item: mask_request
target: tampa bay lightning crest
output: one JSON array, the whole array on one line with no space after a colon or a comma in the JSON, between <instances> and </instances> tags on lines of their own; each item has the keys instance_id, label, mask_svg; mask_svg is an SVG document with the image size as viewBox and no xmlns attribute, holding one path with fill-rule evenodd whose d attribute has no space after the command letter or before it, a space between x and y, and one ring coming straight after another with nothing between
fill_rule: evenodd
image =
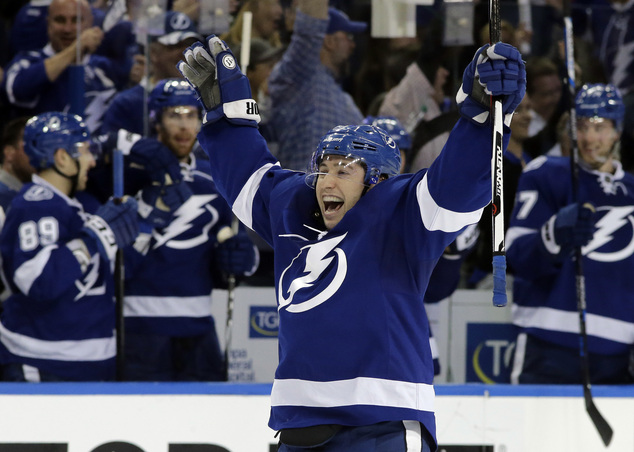
<instances>
[{"instance_id":1,"label":"tampa bay lightning crest","mask_svg":"<svg viewBox=\"0 0 634 452\"><path fill-rule=\"evenodd\" d=\"M584 255L593 260L600 262L615 262L625 260L634 254L634 206L627 205L625 206L602 206L597 208L597 212L600 216L595 225L595 229L592 240L582 250Z\"/></svg>"},{"instance_id":2,"label":"tampa bay lightning crest","mask_svg":"<svg viewBox=\"0 0 634 452\"><path fill-rule=\"evenodd\" d=\"M278 284L278 310L284 309L292 313L301 313L314 308L329 300L340 288L347 274L347 261L345 253L338 246L348 233L302 247L299 253L282 273Z\"/></svg>"}]
</instances>

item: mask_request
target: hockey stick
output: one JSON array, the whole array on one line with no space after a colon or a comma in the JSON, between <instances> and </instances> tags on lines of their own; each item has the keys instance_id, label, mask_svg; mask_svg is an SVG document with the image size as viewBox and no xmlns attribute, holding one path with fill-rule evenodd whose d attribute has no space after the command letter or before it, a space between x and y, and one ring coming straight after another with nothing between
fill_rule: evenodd
<instances>
[{"instance_id":1,"label":"hockey stick","mask_svg":"<svg viewBox=\"0 0 634 452\"><path fill-rule=\"evenodd\" d=\"M224 354L225 360L225 380L229 381L229 354L232 336L233 310L235 297L236 279L236 275L232 273L228 275L228 284L227 291L228 295L227 304L227 314L225 330L225 350ZM240 66L243 72L246 73L250 58L251 31L252 23L252 12L246 11L243 16L243 26L241 38ZM217 237L218 243L221 243L230 238L237 235L239 227L239 221L237 217L233 216L231 227L226 226L219 231Z\"/></svg>"},{"instance_id":2,"label":"hockey stick","mask_svg":"<svg viewBox=\"0 0 634 452\"><path fill-rule=\"evenodd\" d=\"M68 65L69 81L68 79L69 105L69 113L83 117L85 106L85 85L84 78L85 70L82 61L81 36L82 28L82 3L78 1L77 6L76 38L75 55L75 64Z\"/></svg>"},{"instance_id":3,"label":"hockey stick","mask_svg":"<svg viewBox=\"0 0 634 452\"><path fill-rule=\"evenodd\" d=\"M114 276L115 290L116 332L116 377L117 381L124 381L125 354L124 345L125 345L124 316L124 284L125 274L123 250L118 247L115 258ZM113 169L113 199L116 204L121 203L124 191L123 184L123 154L121 150L115 149L112 154L113 159L112 163Z\"/></svg>"},{"instance_id":4,"label":"hockey stick","mask_svg":"<svg viewBox=\"0 0 634 452\"><path fill-rule=\"evenodd\" d=\"M228 283L227 291L228 295L227 300L227 315L225 327L225 348L224 352L225 364L225 381L229 381L229 355L232 337L233 310L235 297L236 279L235 274L231 273L228 276L227 285ZM238 234L239 220L234 216L232 220L231 226L225 226L218 232L217 237L218 243L222 243Z\"/></svg>"},{"instance_id":5,"label":"hockey stick","mask_svg":"<svg viewBox=\"0 0 634 452\"><path fill-rule=\"evenodd\" d=\"M579 316L580 336L580 355L582 371L583 388L586 411L594 424L606 447L610 444L613 434L613 430L598 410L594 403L591 391L588 350L587 344L588 340L586 328L586 303L585 280L583 266L581 246L577 246L574 251L577 306ZM572 198L575 203L579 201L578 187L579 183L576 115L574 101L576 93L574 59L574 46L572 26L572 20L570 14L570 0L565 1L564 34L565 59L567 76L566 80L568 89L567 91L569 112L569 129L571 144L570 160L572 189Z\"/></svg>"},{"instance_id":6,"label":"hockey stick","mask_svg":"<svg viewBox=\"0 0 634 452\"><path fill-rule=\"evenodd\" d=\"M492 245L493 305L499 307L507 306L506 286L506 262L504 236L504 218L503 169L503 121L502 102L500 98L491 96L491 109L493 129L492 134L492 158L491 162L492 180ZM490 17L489 30L490 46L500 41L500 21L499 0L489 0L489 11Z\"/></svg>"}]
</instances>

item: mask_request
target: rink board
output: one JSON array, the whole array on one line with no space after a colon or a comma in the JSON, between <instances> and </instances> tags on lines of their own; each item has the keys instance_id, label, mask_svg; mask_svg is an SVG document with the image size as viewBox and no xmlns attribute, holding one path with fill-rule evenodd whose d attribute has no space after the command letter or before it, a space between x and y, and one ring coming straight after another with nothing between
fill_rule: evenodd
<instances>
[{"instance_id":1,"label":"rink board","mask_svg":"<svg viewBox=\"0 0 634 452\"><path fill-rule=\"evenodd\" d=\"M275 450L275 432L267 428L271 384L215 383L43 383L36 384L0 383L0 452L270 452ZM445 451L501 452L556 451L595 452L604 450L621 452L634 450L634 387L612 387L598 386L593 388L596 404L616 432L610 448L603 448L599 437L585 412L581 388L572 386L522 386L473 384L469 385L438 385L436 403L439 440Z\"/></svg>"}]
</instances>

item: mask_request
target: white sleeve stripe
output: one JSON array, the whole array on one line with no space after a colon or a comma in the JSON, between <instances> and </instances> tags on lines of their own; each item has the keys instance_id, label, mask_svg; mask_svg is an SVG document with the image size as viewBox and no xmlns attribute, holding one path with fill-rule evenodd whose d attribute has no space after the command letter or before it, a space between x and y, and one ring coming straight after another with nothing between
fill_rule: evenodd
<instances>
[{"instance_id":1,"label":"white sleeve stripe","mask_svg":"<svg viewBox=\"0 0 634 452\"><path fill-rule=\"evenodd\" d=\"M533 234L537 233L537 230L531 228L521 227L509 227L505 235L505 245L507 250L510 249L516 239L520 238L526 235Z\"/></svg>"},{"instance_id":2,"label":"white sleeve stripe","mask_svg":"<svg viewBox=\"0 0 634 452\"><path fill-rule=\"evenodd\" d=\"M77 340L48 341L31 337L7 330L0 322L0 339L5 347L14 355L30 358L49 360L70 361L101 361L115 357L116 352L116 342L114 334L112 337Z\"/></svg>"},{"instance_id":3,"label":"white sleeve stripe","mask_svg":"<svg viewBox=\"0 0 634 452\"><path fill-rule=\"evenodd\" d=\"M14 281L16 285L24 294L28 294L35 280L42 274L43 270L50 258L52 251L57 248L57 245L48 245L43 248L31 259L21 264L14 274Z\"/></svg>"},{"instance_id":4,"label":"white sleeve stripe","mask_svg":"<svg viewBox=\"0 0 634 452\"><path fill-rule=\"evenodd\" d=\"M443 208L437 205L430 193L427 183L427 173L423 178L418 184L416 192L420 210L421 218L426 229L433 231L439 230L445 232L454 232L458 231L467 225L476 223L480 220L484 207L472 212L454 212Z\"/></svg>"},{"instance_id":5,"label":"white sleeve stripe","mask_svg":"<svg viewBox=\"0 0 634 452\"><path fill-rule=\"evenodd\" d=\"M434 387L429 384L408 382L365 377L358 377L353 379L334 381L313 381L294 379L274 379L271 395L271 403L272 407L279 406L335 407L339 406L364 405L393 407L434 412Z\"/></svg>"},{"instance_id":6,"label":"white sleeve stripe","mask_svg":"<svg viewBox=\"0 0 634 452\"><path fill-rule=\"evenodd\" d=\"M259 188L260 183L265 173L269 171L274 166L280 166L279 162L272 164L267 164L263 166L251 175L251 176L241 190L232 207L233 212L244 225L252 229L252 214L253 200Z\"/></svg>"},{"instance_id":7,"label":"white sleeve stripe","mask_svg":"<svg viewBox=\"0 0 634 452\"><path fill-rule=\"evenodd\" d=\"M524 328L537 328L564 333L579 334L579 315L577 311L566 311L545 307L528 307L513 305L512 311L513 315L513 323ZM619 343L628 344L634 343L634 324L632 323L599 315L587 313L586 318L587 331L588 335Z\"/></svg>"}]
</instances>

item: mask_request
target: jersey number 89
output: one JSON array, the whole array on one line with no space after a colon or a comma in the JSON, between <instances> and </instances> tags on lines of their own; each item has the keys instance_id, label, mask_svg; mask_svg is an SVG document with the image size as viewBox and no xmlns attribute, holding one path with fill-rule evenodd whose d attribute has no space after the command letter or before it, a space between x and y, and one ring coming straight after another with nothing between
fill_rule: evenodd
<instances>
[{"instance_id":1,"label":"jersey number 89","mask_svg":"<svg viewBox=\"0 0 634 452\"><path fill-rule=\"evenodd\" d=\"M26 252L34 250L40 246L46 246L57 242L59 235L59 230L57 218L52 217L43 217L36 222L34 221L27 221L21 224L18 230L21 250Z\"/></svg>"}]
</instances>

